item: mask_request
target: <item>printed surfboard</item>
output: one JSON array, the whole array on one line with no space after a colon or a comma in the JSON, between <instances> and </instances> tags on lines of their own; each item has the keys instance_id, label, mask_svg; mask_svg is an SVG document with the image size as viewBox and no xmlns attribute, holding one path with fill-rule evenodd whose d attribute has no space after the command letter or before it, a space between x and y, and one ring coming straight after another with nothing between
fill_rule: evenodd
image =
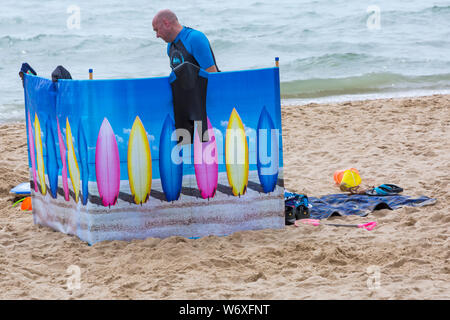
<instances>
[{"instance_id":1,"label":"printed surfboard","mask_svg":"<svg viewBox=\"0 0 450 320\"><path fill-rule=\"evenodd\" d=\"M141 204L146 203L150 195L152 180L152 167L151 152L148 138L144 127L139 117L137 116L132 127L128 143L128 170L130 189L136 204Z\"/></svg>"},{"instance_id":2,"label":"printed surfboard","mask_svg":"<svg viewBox=\"0 0 450 320\"><path fill-rule=\"evenodd\" d=\"M88 147L85 132L82 123L81 118L80 120L78 130L78 147L79 157L81 169L82 194L82 201L83 205L87 205L89 195L88 184L89 180L88 151Z\"/></svg>"},{"instance_id":3,"label":"printed surfboard","mask_svg":"<svg viewBox=\"0 0 450 320\"><path fill-rule=\"evenodd\" d=\"M38 192L37 177L36 167L35 160L35 148L33 131L31 122L30 118L30 114L28 111L28 126L29 146L30 159L31 163L33 180L35 192Z\"/></svg>"},{"instance_id":4,"label":"printed surfboard","mask_svg":"<svg viewBox=\"0 0 450 320\"><path fill-rule=\"evenodd\" d=\"M118 147L114 132L108 120L105 117L99 131L96 146L96 156L95 161L97 184L99 194L103 205L108 206L115 205L117 201L120 188L120 161Z\"/></svg>"},{"instance_id":5,"label":"printed surfboard","mask_svg":"<svg viewBox=\"0 0 450 320\"><path fill-rule=\"evenodd\" d=\"M246 193L247 186L248 182L249 166L248 146L244 126L240 117L235 108L234 107L229 119L227 129L225 143L225 153L227 176L229 184L232 189L232 193L236 196L240 196Z\"/></svg>"},{"instance_id":6,"label":"printed surfboard","mask_svg":"<svg viewBox=\"0 0 450 320\"><path fill-rule=\"evenodd\" d=\"M163 125L160 137L159 156L159 161L160 177L163 191L167 201L173 201L178 200L182 189L183 167L182 160L177 156L180 154L177 145L177 141L173 141L171 138L175 128L174 122L168 114ZM172 155L174 155L174 161L172 161Z\"/></svg>"},{"instance_id":7,"label":"printed surfboard","mask_svg":"<svg viewBox=\"0 0 450 320\"><path fill-rule=\"evenodd\" d=\"M68 118L66 118L66 131L67 149L67 153L68 169L73 189L75 196L75 202L78 202L78 200L80 189L80 172L76 155L74 148L73 142L73 138L70 125Z\"/></svg>"},{"instance_id":8,"label":"printed surfboard","mask_svg":"<svg viewBox=\"0 0 450 320\"><path fill-rule=\"evenodd\" d=\"M45 177L45 171L43 155L43 149L41 135L41 129L39 119L36 113L35 115L35 138L37 165L37 170L40 184L41 188L41 192L44 196L45 195L47 191Z\"/></svg>"},{"instance_id":9,"label":"printed surfboard","mask_svg":"<svg viewBox=\"0 0 450 320\"><path fill-rule=\"evenodd\" d=\"M57 157L57 151L55 141L55 137L53 127L50 118L47 121L46 131L46 135L47 157L46 156L47 161L46 165L47 169L47 173L49 182L49 187L51 196L56 199L57 197L58 181L59 167Z\"/></svg>"},{"instance_id":10,"label":"printed surfboard","mask_svg":"<svg viewBox=\"0 0 450 320\"><path fill-rule=\"evenodd\" d=\"M217 188L218 178L218 159L217 146L213 128L210 122L209 118L207 118L209 142L201 142L197 128L195 128L194 139L194 167L197 184L203 199L208 199L214 197Z\"/></svg>"},{"instance_id":11,"label":"printed surfboard","mask_svg":"<svg viewBox=\"0 0 450 320\"><path fill-rule=\"evenodd\" d=\"M58 141L60 153L61 162L62 166L61 169L62 181L64 193L64 197L66 201L70 201L69 194L70 196L68 183L67 166L67 151L66 151L64 139L61 131L58 118L57 119Z\"/></svg>"},{"instance_id":12,"label":"printed surfboard","mask_svg":"<svg viewBox=\"0 0 450 320\"><path fill-rule=\"evenodd\" d=\"M278 136L271 137L275 128L273 121L270 116L265 107L263 107L259 119L257 129L257 169L260 183L265 194L274 191L277 182L279 165Z\"/></svg>"}]
</instances>

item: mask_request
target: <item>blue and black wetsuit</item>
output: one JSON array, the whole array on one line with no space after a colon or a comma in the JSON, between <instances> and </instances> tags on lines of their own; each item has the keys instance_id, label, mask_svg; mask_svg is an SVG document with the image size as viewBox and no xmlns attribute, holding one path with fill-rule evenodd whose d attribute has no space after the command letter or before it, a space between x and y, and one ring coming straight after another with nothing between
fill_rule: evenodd
<instances>
[{"instance_id":1,"label":"blue and black wetsuit","mask_svg":"<svg viewBox=\"0 0 450 320\"><path fill-rule=\"evenodd\" d=\"M215 65L218 71L219 71L209 42L205 35L201 32L184 26L173 42L169 43L167 48L167 52L170 59L170 65L173 71L170 80L172 90L175 125L176 129L184 129L188 131L191 137L190 141L183 141L182 144L188 144L193 142L195 122L200 125L199 130L199 136L203 142L208 141L206 103L206 99L208 79L207 72L203 71Z\"/></svg>"},{"instance_id":2,"label":"blue and black wetsuit","mask_svg":"<svg viewBox=\"0 0 450 320\"><path fill-rule=\"evenodd\" d=\"M170 67L173 69L184 62L189 62L205 70L214 64L219 72L214 55L207 37L201 32L188 27L183 27L183 28L172 43L168 43L167 49L167 53L170 59Z\"/></svg>"}]
</instances>

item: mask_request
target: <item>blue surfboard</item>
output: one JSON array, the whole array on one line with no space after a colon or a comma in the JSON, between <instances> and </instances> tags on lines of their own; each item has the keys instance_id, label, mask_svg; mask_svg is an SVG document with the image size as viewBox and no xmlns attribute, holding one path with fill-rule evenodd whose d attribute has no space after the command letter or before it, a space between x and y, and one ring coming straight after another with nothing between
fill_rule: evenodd
<instances>
[{"instance_id":1,"label":"blue surfboard","mask_svg":"<svg viewBox=\"0 0 450 320\"><path fill-rule=\"evenodd\" d=\"M268 193L274 191L277 182L279 163L278 136L272 138L272 129L275 129L273 121L265 107L263 107L259 119L257 129L257 167L259 179L264 193Z\"/></svg>"},{"instance_id":2,"label":"blue surfboard","mask_svg":"<svg viewBox=\"0 0 450 320\"><path fill-rule=\"evenodd\" d=\"M46 160L46 166L49 183L50 192L52 197L56 199L57 197L58 182L59 166L57 156L57 152L55 139L56 135L55 135L51 119L49 118L46 122L46 133L45 137L46 141L47 156L43 158Z\"/></svg>"},{"instance_id":3,"label":"blue surfboard","mask_svg":"<svg viewBox=\"0 0 450 320\"><path fill-rule=\"evenodd\" d=\"M82 189L82 201L83 205L87 204L89 194L88 187L89 172L88 163L88 150L86 137L84 129L82 123L81 119L80 119L78 131L78 140L79 146L78 146L80 166L81 171Z\"/></svg>"},{"instance_id":4,"label":"blue surfboard","mask_svg":"<svg viewBox=\"0 0 450 320\"><path fill-rule=\"evenodd\" d=\"M178 164L172 161L172 152L177 144L177 141L172 141L171 136L175 129L174 122L168 114L163 125L160 138L159 155L159 164L161 184L167 201L173 201L178 200L181 192L183 172L183 164L182 162Z\"/></svg>"}]
</instances>

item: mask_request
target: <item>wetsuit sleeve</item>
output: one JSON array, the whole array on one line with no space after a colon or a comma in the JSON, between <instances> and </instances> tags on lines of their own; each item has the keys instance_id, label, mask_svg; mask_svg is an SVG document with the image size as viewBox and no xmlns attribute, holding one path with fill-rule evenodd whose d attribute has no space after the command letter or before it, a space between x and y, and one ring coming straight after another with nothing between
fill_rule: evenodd
<instances>
[{"instance_id":1,"label":"wetsuit sleeve","mask_svg":"<svg viewBox=\"0 0 450 320\"><path fill-rule=\"evenodd\" d=\"M195 58L199 64L202 69L206 69L214 65L215 65L210 46L209 42L207 38L202 32L196 32L192 34L191 42L191 46L192 54Z\"/></svg>"}]
</instances>

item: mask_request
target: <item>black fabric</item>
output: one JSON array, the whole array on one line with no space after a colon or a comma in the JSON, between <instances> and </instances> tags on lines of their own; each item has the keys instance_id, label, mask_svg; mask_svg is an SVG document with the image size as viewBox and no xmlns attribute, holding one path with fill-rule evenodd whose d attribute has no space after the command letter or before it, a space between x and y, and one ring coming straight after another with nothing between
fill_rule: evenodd
<instances>
[{"instance_id":1,"label":"black fabric","mask_svg":"<svg viewBox=\"0 0 450 320\"><path fill-rule=\"evenodd\" d=\"M28 74L37 75L37 74L33 68L27 63L22 63L21 68L19 72L19 75L22 81L23 88L24 86L24 81L23 76L24 74Z\"/></svg>"},{"instance_id":2,"label":"black fabric","mask_svg":"<svg viewBox=\"0 0 450 320\"><path fill-rule=\"evenodd\" d=\"M71 75L68 70L67 70L62 66L57 66L55 70L53 71L51 75L53 83L58 81L58 79L72 79Z\"/></svg>"},{"instance_id":3,"label":"black fabric","mask_svg":"<svg viewBox=\"0 0 450 320\"><path fill-rule=\"evenodd\" d=\"M21 70L19 71L19 75L22 71L22 73L27 74L27 73L30 74L37 75L37 74L33 68L27 63L22 63Z\"/></svg>"},{"instance_id":4,"label":"black fabric","mask_svg":"<svg viewBox=\"0 0 450 320\"><path fill-rule=\"evenodd\" d=\"M170 66L173 70L180 65L185 62L188 62L193 64L198 67L200 67L199 63L197 61L194 57L195 56L191 55L185 47L181 40L175 43L174 41L171 45L169 50Z\"/></svg>"},{"instance_id":5,"label":"black fabric","mask_svg":"<svg viewBox=\"0 0 450 320\"><path fill-rule=\"evenodd\" d=\"M200 67L189 62L184 62L174 69L173 71L177 78L171 83L173 101L175 124L176 129L185 129L189 131L192 144L194 137L194 129L195 121L201 121L201 133L199 130L199 134L201 141L206 142L209 140L207 132L208 127L207 123L206 98L208 79L199 75ZM188 141L182 141L182 144L188 144ZM181 137L178 141L181 142Z\"/></svg>"}]
</instances>

